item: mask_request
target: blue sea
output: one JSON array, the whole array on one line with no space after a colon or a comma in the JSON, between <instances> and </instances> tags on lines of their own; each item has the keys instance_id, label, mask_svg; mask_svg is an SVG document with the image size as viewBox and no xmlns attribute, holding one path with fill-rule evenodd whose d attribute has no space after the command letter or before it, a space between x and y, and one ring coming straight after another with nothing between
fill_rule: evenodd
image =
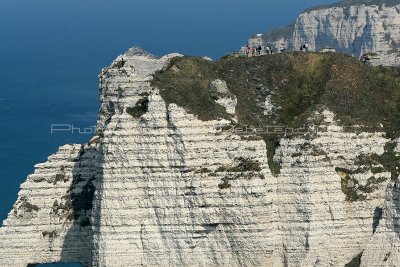
<instances>
[{"instance_id":1,"label":"blue sea","mask_svg":"<svg viewBox=\"0 0 400 267\"><path fill-rule=\"evenodd\" d=\"M265 32L277 26L290 24L303 9L311 6L336 2L331 0L294 0L270 1L258 0L250 1L225 0L215 1L208 0L198 1L176 0L163 1L159 0L117 0L113 1L97 0L34 0L0 0L0 221L4 220L16 199L20 185L33 170L35 163L43 162L63 144L87 142L91 136L68 133L50 133L51 124L68 124L83 128L95 125L99 106L98 93L98 74L102 67L109 65L114 58L132 46L138 45L156 55L163 55L170 52L178 52L190 55L209 56L215 59L241 47L252 34Z\"/></svg>"}]
</instances>

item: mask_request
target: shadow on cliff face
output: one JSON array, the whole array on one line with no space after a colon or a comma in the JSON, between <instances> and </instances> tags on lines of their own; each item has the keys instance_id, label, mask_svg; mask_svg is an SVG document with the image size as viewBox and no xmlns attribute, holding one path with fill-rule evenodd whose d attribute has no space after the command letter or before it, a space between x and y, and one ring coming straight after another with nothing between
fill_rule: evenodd
<instances>
[{"instance_id":1,"label":"shadow on cliff face","mask_svg":"<svg viewBox=\"0 0 400 267\"><path fill-rule=\"evenodd\" d=\"M73 223L66 235L64 240L60 262L65 263L80 263L84 266L91 266L92 261L93 241L93 234L91 217L93 205L94 195L96 188L96 183L102 179L102 170L103 156L100 148L93 145L85 148L82 146L79 156L76 160L73 171L73 180L67 196L65 196L70 212L66 220L73 220Z\"/></svg>"},{"instance_id":2,"label":"shadow on cliff face","mask_svg":"<svg viewBox=\"0 0 400 267\"><path fill-rule=\"evenodd\" d=\"M372 227L373 229L373 234L375 233L377 228L379 225L380 221L382 218L383 213L383 209L379 207L376 207L374 211Z\"/></svg>"},{"instance_id":3,"label":"shadow on cliff face","mask_svg":"<svg viewBox=\"0 0 400 267\"><path fill-rule=\"evenodd\" d=\"M400 195L400 191L399 184L397 183L395 183L392 188L392 197L395 208L395 213L396 215L400 214L400 203L399 199ZM397 235L398 236L400 237L400 220L399 216L393 216L392 220L393 230Z\"/></svg>"},{"instance_id":4,"label":"shadow on cliff face","mask_svg":"<svg viewBox=\"0 0 400 267\"><path fill-rule=\"evenodd\" d=\"M64 264L75 264L72 266L91 266L92 261L93 241L93 235L91 219L96 182L102 179L102 169L103 159L101 147L92 144L97 143L102 140L98 137L95 142L89 143L89 146L82 145L78 155L74 158L70 158L69 162L74 162L72 173L72 181L70 187L64 196L54 202L51 213L56 218L61 222L63 228L69 228L64 237L61 253L60 260L56 262L40 263L29 263L26 267L43 266L67 266ZM57 230L50 232L43 232L43 236L52 239L58 236ZM49 253L56 251L49 247Z\"/></svg>"}]
</instances>

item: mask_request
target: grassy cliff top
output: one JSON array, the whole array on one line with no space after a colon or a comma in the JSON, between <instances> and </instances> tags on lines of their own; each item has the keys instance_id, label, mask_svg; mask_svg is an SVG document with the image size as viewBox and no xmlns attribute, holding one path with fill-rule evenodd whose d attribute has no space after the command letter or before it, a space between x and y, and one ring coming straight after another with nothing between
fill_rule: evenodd
<instances>
[{"instance_id":1,"label":"grassy cliff top","mask_svg":"<svg viewBox=\"0 0 400 267\"><path fill-rule=\"evenodd\" d=\"M384 125L384 129L390 137L400 136L400 69L393 67L374 67L366 65L349 56L335 53L299 53L295 52L260 56L253 58L242 58L231 56L224 57L219 61L213 62L195 57L174 58L167 69L159 72L154 76L153 85L160 89L161 94L167 103L175 103L204 120L209 120L219 118L231 118L224 108L215 102L209 92L209 83L216 79L225 80L230 91L237 96L238 102L236 109L239 124L257 126L262 126L276 124L295 127L307 125L307 119L316 111L326 108L334 112L342 125L362 125L382 130L380 124ZM276 109L271 116L264 115L263 103L268 95Z\"/></svg>"}]
</instances>

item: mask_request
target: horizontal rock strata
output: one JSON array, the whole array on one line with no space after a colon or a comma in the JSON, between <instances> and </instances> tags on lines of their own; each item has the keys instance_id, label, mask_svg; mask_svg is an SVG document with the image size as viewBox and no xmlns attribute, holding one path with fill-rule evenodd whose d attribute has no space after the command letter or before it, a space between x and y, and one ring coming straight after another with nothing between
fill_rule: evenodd
<instances>
[{"instance_id":1,"label":"horizontal rock strata","mask_svg":"<svg viewBox=\"0 0 400 267\"><path fill-rule=\"evenodd\" d=\"M203 121L174 103L167 105L157 89L151 86L152 74L163 69L176 54L157 58L135 47L116 59L110 67L104 69L100 75L101 105L96 136L86 145L65 145L45 163L35 165L35 172L22 184L18 199L0 231L0 266L26 266L30 264L56 262L79 262L86 266L341 266L363 253L362 266L380 266L385 262L393 265L399 257L397 246L398 242L397 188L391 182L391 174L373 159L386 153L385 147L390 140L381 133L349 132L337 125L334 114L328 110L322 111L324 131L283 137L273 159L280 165L280 172L273 175L269 168L266 144L262 138L248 134L244 135L224 130L231 122L223 119ZM225 90L228 99L237 99ZM213 82L225 88L224 81Z\"/></svg>"}]
</instances>

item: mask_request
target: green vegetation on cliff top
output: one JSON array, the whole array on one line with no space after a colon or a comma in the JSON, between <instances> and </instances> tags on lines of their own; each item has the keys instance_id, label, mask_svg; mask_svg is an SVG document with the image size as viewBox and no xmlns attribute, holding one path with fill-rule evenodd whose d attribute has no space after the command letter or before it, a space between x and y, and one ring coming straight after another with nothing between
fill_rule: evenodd
<instances>
[{"instance_id":1,"label":"green vegetation on cliff top","mask_svg":"<svg viewBox=\"0 0 400 267\"><path fill-rule=\"evenodd\" d=\"M226 80L229 90L239 99L235 110L239 121L231 124L238 126L263 127L277 125L296 128L306 126L311 123L317 125L323 121L315 113L327 108L335 113L337 122L344 126L362 125L365 131L385 131L390 139L400 136L400 68L390 67L373 67L362 63L348 55L333 53L301 53L295 52L261 56L253 58L241 58L233 56L225 56L220 61L214 62L195 57L173 58L168 67L154 75L153 86L159 88L162 96L167 103L175 103L204 121L221 118L232 119L232 115L227 114L224 107L216 103L209 91L210 82L216 79ZM268 163L273 174L280 173L280 163L274 161L274 155L282 135L268 133L258 134L266 142ZM393 156L393 147L387 151L388 159L383 160L383 166L393 174L393 169L398 167L398 159ZM269 95L275 108L272 115L264 115L264 102Z\"/></svg>"},{"instance_id":2,"label":"green vegetation on cliff top","mask_svg":"<svg viewBox=\"0 0 400 267\"><path fill-rule=\"evenodd\" d=\"M154 76L153 85L160 88L160 93L167 103L175 103L204 120L222 118L231 119L230 115L226 113L225 108L215 102L209 92L209 83L216 79L221 79L226 81L230 91L236 95L238 99L236 110L239 125L250 125L257 127L275 124L293 127L300 127L307 124L307 120L315 111L326 108L334 112L342 125L362 125L372 129L381 129L381 123L389 137L399 136L400 130L400 69L393 67L374 67L364 64L349 56L333 53L285 53L281 54L268 55L247 59L230 56L223 57L220 61L214 62L194 57L174 58L167 69L159 72ZM276 109L272 116L265 116L263 106L265 99L269 94Z\"/></svg>"}]
</instances>

